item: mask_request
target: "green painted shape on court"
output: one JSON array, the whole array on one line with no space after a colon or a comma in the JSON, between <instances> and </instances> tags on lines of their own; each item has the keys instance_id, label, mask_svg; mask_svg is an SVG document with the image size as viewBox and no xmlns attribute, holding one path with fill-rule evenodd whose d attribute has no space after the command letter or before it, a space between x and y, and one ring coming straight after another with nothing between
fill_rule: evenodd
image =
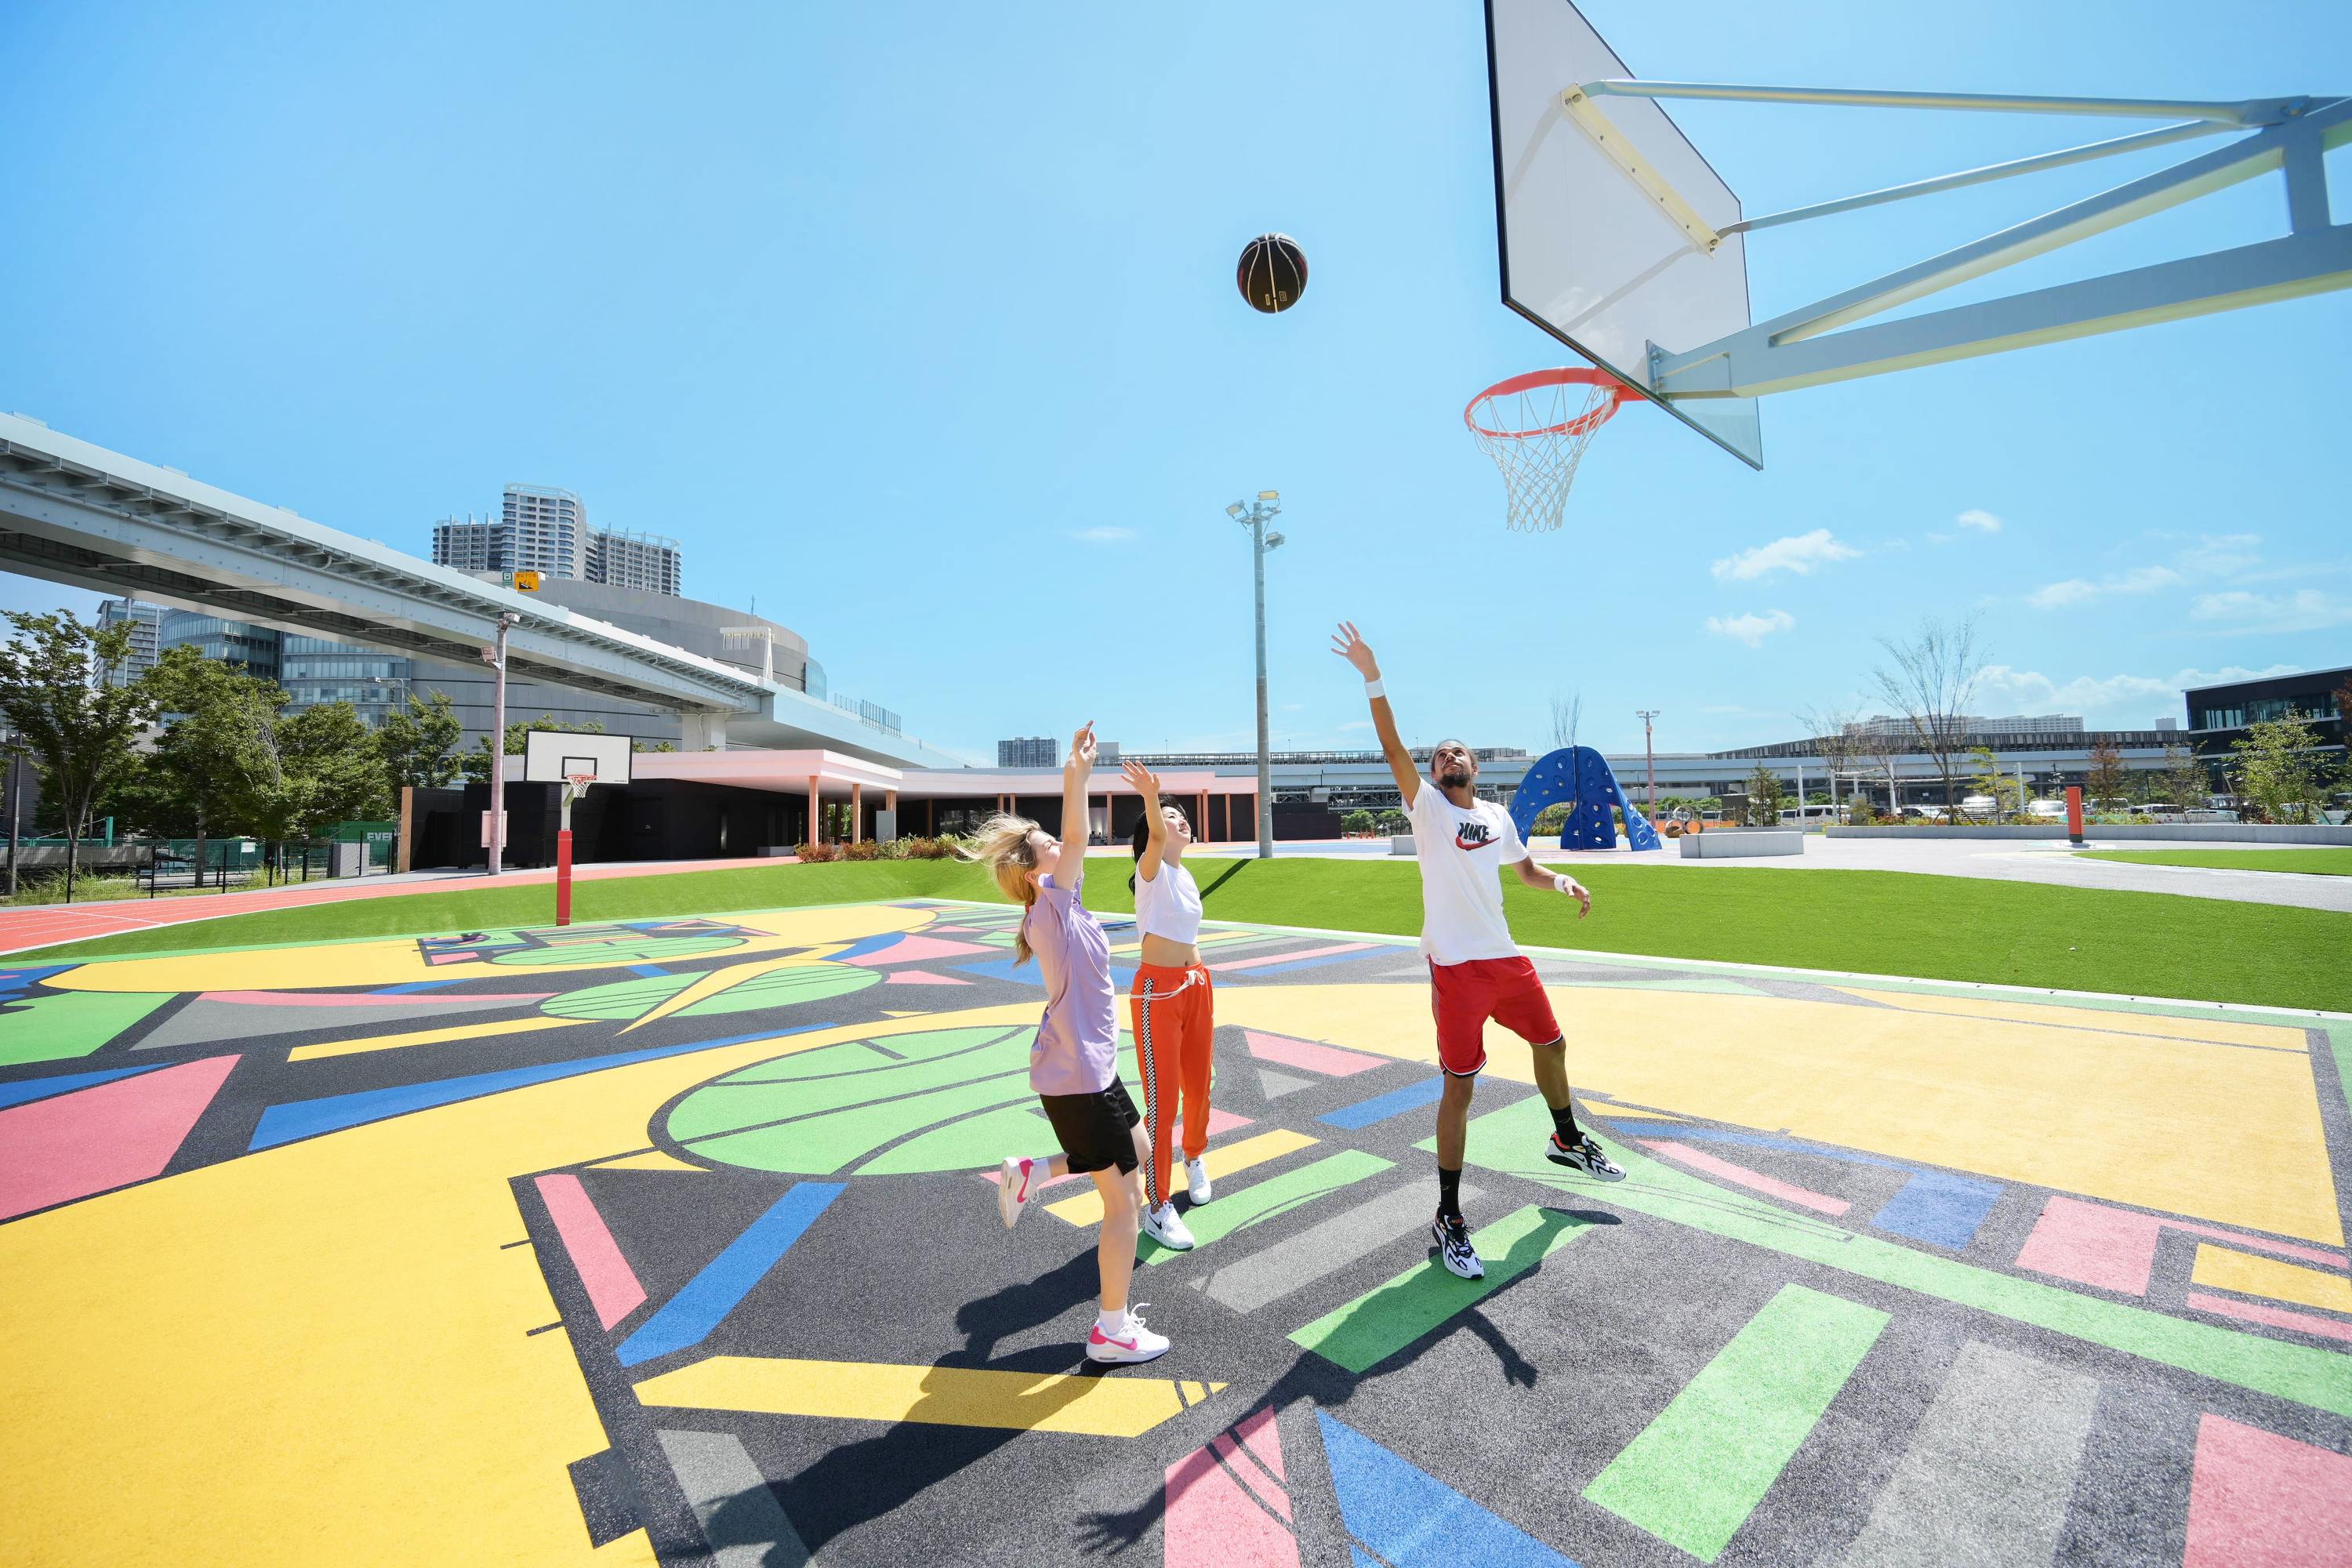
<instances>
[{"instance_id":1,"label":"green painted shape on court","mask_svg":"<svg viewBox=\"0 0 2352 1568\"><path fill-rule=\"evenodd\" d=\"M1024 1065L1034 1026L1008 1026L963 1027L875 1036L871 1041L853 1040L776 1058L712 1080L717 1083L779 1082L818 1078L866 1069L887 1060L883 1052L911 1063L929 1061L988 1046L1018 1041L1019 1065ZM992 1059L977 1072L1014 1064Z\"/></svg>"},{"instance_id":2,"label":"green painted shape on court","mask_svg":"<svg viewBox=\"0 0 2352 1568\"><path fill-rule=\"evenodd\" d=\"M1217 1196L1213 1203L1190 1209L1183 1217L1198 1246L1204 1246L1236 1232L1292 1212L1391 1167L1392 1162L1364 1152L1349 1150L1338 1152L1275 1177ZM1163 1247L1147 1237L1140 1239L1139 1256L1146 1263L1158 1264L1188 1255Z\"/></svg>"},{"instance_id":3,"label":"green painted shape on court","mask_svg":"<svg viewBox=\"0 0 2352 1568\"><path fill-rule=\"evenodd\" d=\"M1053 1126L1036 1110L1027 1106L1014 1105L959 1120L920 1134L886 1151L858 1168L861 1175L919 1174L954 1170L972 1170L996 1165L1010 1151L1050 1150L1055 1146Z\"/></svg>"},{"instance_id":4,"label":"green painted shape on court","mask_svg":"<svg viewBox=\"0 0 2352 1568\"><path fill-rule=\"evenodd\" d=\"M1456 1278L1433 1259L1416 1265L1381 1285L1289 1334L1290 1340L1359 1375L1467 1309L1477 1304L1590 1228L1589 1223L1557 1210L1528 1205L1479 1229L1476 1234L1486 1268L1485 1279L1472 1282Z\"/></svg>"},{"instance_id":5,"label":"green painted shape on court","mask_svg":"<svg viewBox=\"0 0 2352 1568\"><path fill-rule=\"evenodd\" d=\"M2027 1324L2352 1419L2352 1356L2276 1341L2103 1300L1897 1245L1738 1194L1644 1155L1615 1138L1601 1139L1628 1173L1628 1181L1604 1185L1571 1177L1541 1157L1541 1141L1550 1123L1538 1096L1473 1121L1468 1163L1520 1176L1577 1194Z\"/></svg>"},{"instance_id":6,"label":"green painted shape on court","mask_svg":"<svg viewBox=\"0 0 2352 1568\"><path fill-rule=\"evenodd\" d=\"M42 994L0 1005L0 1067L82 1057L97 1050L173 997L173 994L61 992Z\"/></svg>"},{"instance_id":7,"label":"green painted shape on court","mask_svg":"<svg viewBox=\"0 0 2352 1568\"><path fill-rule=\"evenodd\" d=\"M880 983L883 977L879 971L856 965L814 963L781 968L753 977L679 1010L678 1017L704 1016L782 1006L850 994ZM647 976L583 988L541 1003L541 1011L551 1016L583 1019L625 1020L636 1017L704 977L698 973Z\"/></svg>"},{"instance_id":8,"label":"green painted shape on court","mask_svg":"<svg viewBox=\"0 0 2352 1568\"><path fill-rule=\"evenodd\" d=\"M910 1095L715 1137L698 1139L688 1144L698 1156L753 1170L807 1175L833 1174L867 1153L908 1135L1033 1096L1025 1073L1003 1075L929 1093ZM968 1168L982 1162L958 1161L939 1169ZM751 1116L745 1121L768 1121L769 1116Z\"/></svg>"},{"instance_id":9,"label":"green painted shape on court","mask_svg":"<svg viewBox=\"0 0 2352 1568\"><path fill-rule=\"evenodd\" d=\"M941 1031L977 1038L957 1050L892 1063L854 1041L805 1053L805 1059L832 1058L817 1066L831 1068L793 1079L752 1077L804 1059L790 1057L717 1079L688 1092L672 1109L664 1124L670 1137L681 1142L868 1104L896 1100L945 1088L1020 1075L1025 1083L1026 1030L1018 1038L1004 1030ZM905 1130L926 1124L916 1121Z\"/></svg>"},{"instance_id":10,"label":"green painted shape on court","mask_svg":"<svg viewBox=\"0 0 2352 1568\"><path fill-rule=\"evenodd\" d=\"M1888 1323L1889 1313L1790 1283L1772 1299L1587 1487L1583 1498L1705 1562L1714 1562L1769 1489Z\"/></svg>"}]
</instances>

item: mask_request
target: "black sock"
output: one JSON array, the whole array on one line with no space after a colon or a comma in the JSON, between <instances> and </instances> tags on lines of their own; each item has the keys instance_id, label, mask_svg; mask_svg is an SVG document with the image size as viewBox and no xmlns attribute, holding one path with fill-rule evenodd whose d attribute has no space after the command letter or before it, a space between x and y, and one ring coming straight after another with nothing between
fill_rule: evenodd
<instances>
[{"instance_id":1,"label":"black sock","mask_svg":"<svg viewBox=\"0 0 2352 1568\"><path fill-rule=\"evenodd\" d=\"M1565 1105L1549 1109L1559 1141L1564 1146L1573 1146L1581 1135L1574 1120L1572 1105Z\"/></svg>"},{"instance_id":2,"label":"black sock","mask_svg":"<svg viewBox=\"0 0 2352 1568\"><path fill-rule=\"evenodd\" d=\"M1438 1213L1442 1216L1459 1220L1462 1216L1459 1205L1459 1186L1461 1173L1459 1168L1450 1170L1441 1166L1438 1171L1440 1195Z\"/></svg>"}]
</instances>

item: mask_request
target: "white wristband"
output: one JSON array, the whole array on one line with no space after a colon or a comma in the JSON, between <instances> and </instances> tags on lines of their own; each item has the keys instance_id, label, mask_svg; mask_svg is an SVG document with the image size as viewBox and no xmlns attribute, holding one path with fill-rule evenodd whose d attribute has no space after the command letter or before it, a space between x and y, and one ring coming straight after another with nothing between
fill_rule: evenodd
<instances>
[{"instance_id":1,"label":"white wristband","mask_svg":"<svg viewBox=\"0 0 2352 1568\"><path fill-rule=\"evenodd\" d=\"M1555 892L1566 894L1571 886L1570 879L1563 874L1555 873L1553 883Z\"/></svg>"},{"instance_id":2,"label":"white wristband","mask_svg":"<svg viewBox=\"0 0 2352 1568\"><path fill-rule=\"evenodd\" d=\"M1383 683L1378 678L1366 681L1365 689L1368 700L1381 699L1385 695Z\"/></svg>"}]
</instances>

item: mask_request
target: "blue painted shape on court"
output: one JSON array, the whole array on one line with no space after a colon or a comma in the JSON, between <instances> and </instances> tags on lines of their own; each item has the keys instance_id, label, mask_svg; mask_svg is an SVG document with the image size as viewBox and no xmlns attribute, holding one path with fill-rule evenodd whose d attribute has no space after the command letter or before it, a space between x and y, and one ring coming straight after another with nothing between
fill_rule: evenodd
<instances>
[{"instance_id":1,"label":"blue painted shape on court","mask_svg":"<svg viewBox=\"0 0 2352 1568\"><path fill-rule=\"evenodd\" d=\"M800 1183L790 1189L621 1344L616 1355L623 1365L631 1366L696 1345L708 1336L793 1246L844 1189L844 1183Z\"/></svg>"},{"instance_id":2,"label":"blue painted shape on court","mask_svg":"<svg viewBox=\"0 0 2352 1568\"><path fill-rule=\"evenodd\" d=\"M37 982L78 966L71 963L45 965L16 966L0 969L0 998L11 997L28 991Z\"/></svg>"},{"instance_id":3,"label":"blue painted shape on court","mask_svg":"<svg viewBox=\"0 0 2352 1568\"><path fill-rule=\"evenodd\" d=\"M648 963L626 965L629 972L644 977L666 977L672 973L672 971L659 964Z\"/></svg>"},{"instance_id":4,"label":"blue painted shape on court","mask_svg":"<svg viewBox=\"0 0 2352 1568\"><path fill-rule=\"evenodd\" d=\"M248 1147L253 1152L309 1137L528 1086L687 1053L834 1026L819 1024L546 1064L273 1105L264 1110Z\"/></svg>"},{"instance_id":5,"label":"blue painted shape on court","mask_svg":"<svg viewBox=\"0 0 2352 1568\"><path fill-rule=\"evenodd\" d=\"M1443 1096L1443 1076L1429 1078L1326 1114L1318 1119L1322 1123L1349 1130L1357 1130L1434 1102Z\"/></svg>"},{"instance_id":6,"label":"blue painted shape on court","mask_svg":"<svg viewBox=\"0 0 2352 1568\"><path fill-rule=\"evenodd\" d=\"M951 966L963 972L989 978L1043 988L1043 983L1038 967L1034 960L1016 968L1013 956L1009 955L1000 960L956 964Z\"/></svg>"},{"instance_id":7,"label":"blue painted shape on court","mask_svg":"<svg viewBox=\"0 0 2352 1568\"><path fill-rule=\"evenodd\" d=\"M1916 1173L1871 1220L1873 1226L1956 1250L1966 1247L1996 1204L2004 1190L2000 1184L1933 1171Z\"/></svg>"},{"instance_id":8,"label":"blue painted shape on court","mask_svg":"<svg viewBox=\"0 0 2352 1568\"><path fill-rule=\"evenodd\" d=\"M1577 1568L1570 1560L1327 1413L1317 1412L1332 1480L1344 1524L1352 1538L1395 1568L1448 1568L1471 1562L1491 1568Z\"/></svg>"},{"instance_id":9,"label":"blue painted shape on court","mask_svg":"<svg viewBox=\"0 0 2352 1568\"><path fill-rule=\"evenodd\" d=\"M407 994L464 984L481 976L455 976L406 983L375 988L371 994L383 995Z\"/></svg>"},{"instance_id":10,"label":"blue painted shape on court","mask_svg":"<svg viewBox=\"0 0 2352 1568\"><path fill-rule=\"evenodd\" d=\"M34 1079L0 1084L0 1108L46 1098L151 1070L164 1064L159 1064Z\"/></svg>"}]
</instances>

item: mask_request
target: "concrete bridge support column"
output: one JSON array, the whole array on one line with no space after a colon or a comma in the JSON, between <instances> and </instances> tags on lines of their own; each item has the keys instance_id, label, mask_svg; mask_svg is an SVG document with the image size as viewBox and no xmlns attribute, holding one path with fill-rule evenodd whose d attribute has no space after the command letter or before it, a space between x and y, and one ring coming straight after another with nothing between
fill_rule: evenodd
<instances>
[{"instance_id":1,"label":"concrete bridge support column","mask_svg":"<svg viewBox=\"0 0 2352 1568\"><path fill-rule=\"evenodd\" d=\"M727 747L725 714L709 710L686 710L681 713L681 736L678 748L682 752L725 751Z\"/></svg>"}]
</instances>

